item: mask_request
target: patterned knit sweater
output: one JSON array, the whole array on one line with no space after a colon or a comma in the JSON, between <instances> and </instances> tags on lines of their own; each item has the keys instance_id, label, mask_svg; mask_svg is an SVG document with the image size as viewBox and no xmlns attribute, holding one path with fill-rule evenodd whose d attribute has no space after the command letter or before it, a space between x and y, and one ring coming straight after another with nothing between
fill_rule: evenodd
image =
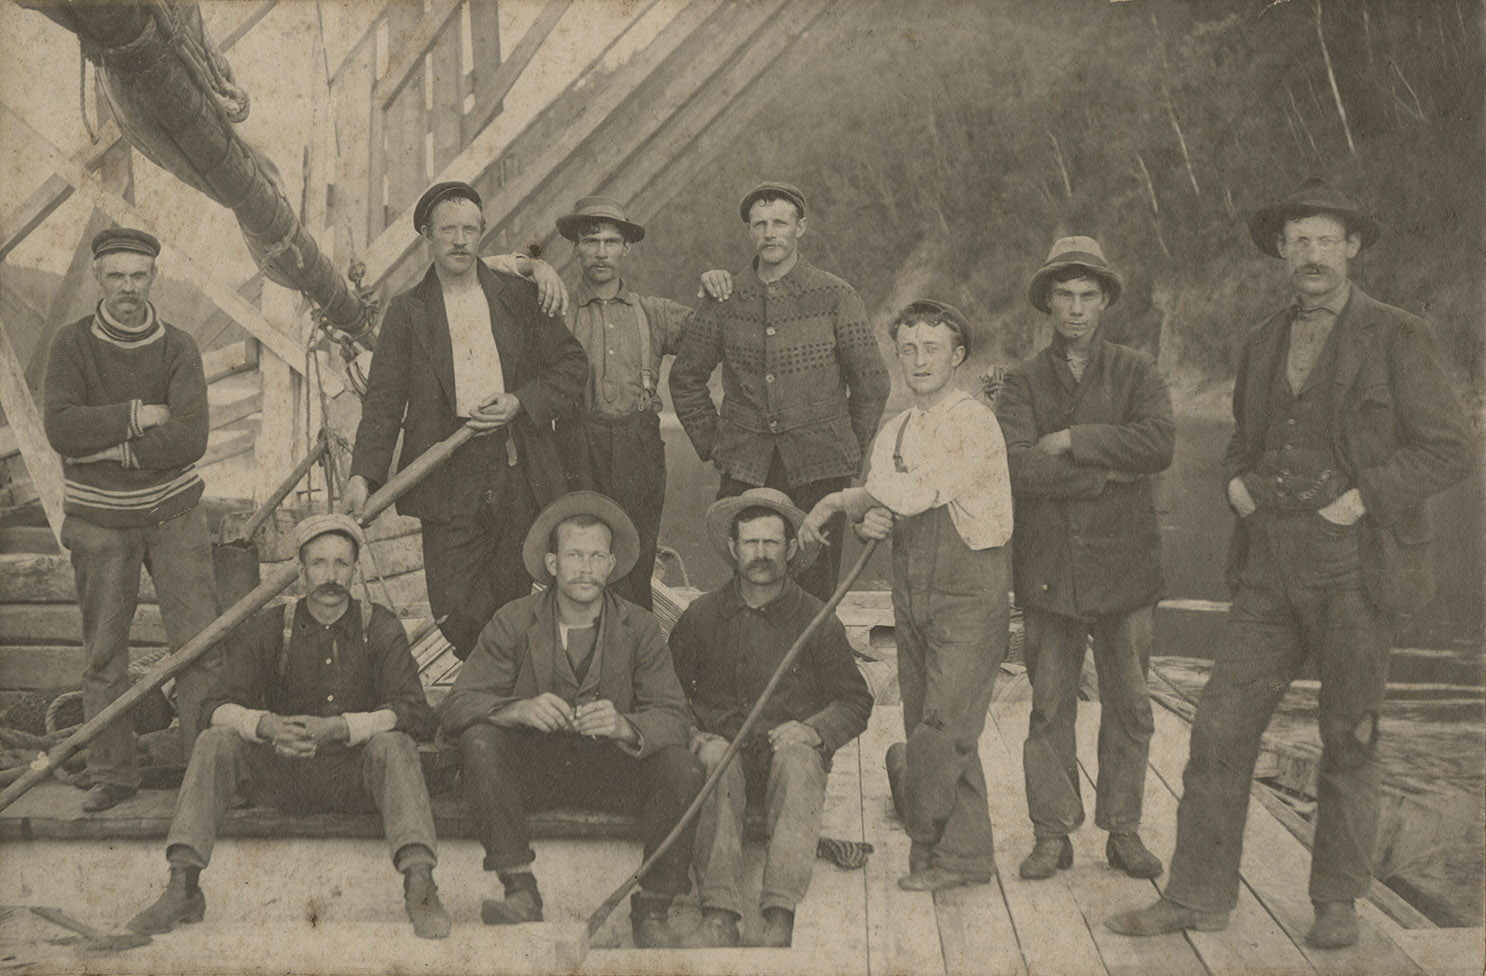
<instances>
[{"instance_id":1,"label":"patterned knit sweater","mask_svg":"<svg viewBox=\"0 0 1486 976\"><path fill-rule=\"evenodd\" d=\"M59 328L51 344L44 388L44 424L49 443L63 456L65 480L64 511L101 525L119 528L154 525L192 510L205 488L193 464L205 453L209 430L206 382L199 352L191 336L163 321L132 342L108 333L96 314ZM140 406L163 403L171 414L165 423L144 430L140 425ZM109 459L77 464L74 460L101 452L111 454Z\"/></svg>"}]
</instances>

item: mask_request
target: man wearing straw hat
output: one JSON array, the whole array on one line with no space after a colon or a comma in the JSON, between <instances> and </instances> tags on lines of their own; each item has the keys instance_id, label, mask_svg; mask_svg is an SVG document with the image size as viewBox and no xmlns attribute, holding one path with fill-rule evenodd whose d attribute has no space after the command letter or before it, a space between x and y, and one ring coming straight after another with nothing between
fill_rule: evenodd
<instances>
[{"instance_id":1,"label":"man wearing straw hat","mask_svg":"<svg viewBox=\"0 0 1486 976\"><path fill-rule=\"evenodd\" d=\"M737 946L740 941L738 924L743 914L743 818L748 798L763 801L769 838L760 899L765 926L760 945L785 948L791 944L795 909L808 890L821 824L832 754L866 729L873 701L838 618L826 617L774 693L719 786L701 808L694 857L699 875L703 923L691 942L699 946ZM692 747L712 772L781 661L823 605L791 578L807 567L819 548L802 549L796 535L806 516L778 489L758 488L713 503L705 518L713 548L735 568L731 580L720 589L700 596L683 613L670 637L671 652L697 727Z\"/></svg>"},{"instance_id":2,"label":"man wearing straw hat","mask_svg":"<svg viewBox=\"0 0 1486 976\"><path fill-rule=\"evenodd\" d=\"M82 677L85 716L94 717L129 688L129 633L137 602L141 565L150 570L171 648L182 646L216 617L216 595L206 515L197 505L205 487L195 466L206 449L209 430L207 387L199 351L191 336L160 319L149 299L161 245L152 235L129 227L102 230L91 242L94 275L104 295L92 315L59 328L51 344L44 386L44 425L50 445L62 455L65 480L62 543L69 550L76 578L87 664ZM101 812L136 794L140 779L133 728L127 716L109 724L90 743L87 762L91 786L82 803L84 812ZM183 754L188 755L198 732L198 712L220 666L221 654L214 648L177 676L176 688Z\"/></svg>"},{"instance_id":3,"label":"man wearing straw hat","mask_svg":"<svg viewBox=\"0 0 1486 976\"><path fill-rule=\"evenodd\" d=\"M478 434L459 448L436 476L412 487L397 502L398 513L419 517L430 610L461 660L469 655L483 626L501 605L530 591L530 581L520 566L521 543L538 510L564 491L563 473L552 433L552 421L578 400L587 370L582 347L554 316L561 311L567 294L542 263L545 290L520 277L493 271L476 253L485 225L479 194L468 183L446 182L431 187L414 207L413 220L433 259L424 279L389 302L372 362L343 507L358 515L372 491L386 481L396 455L399 470L464 425Z\"/></svg>"},{"instance_id":4,"label":"man wearing straw hat","mask_svg":"<svg viewBox=\"0 0 1486 976\"><path fill-rule=\"evenodd\" d=\"M595 490L615 500L631 518L639 534L640 550L635 569L614 584L616 592L649 611L652 605L651 585L666 485L666 459L660 428L659 378L663 356L675 354L690 308L670 300L640 295L628 288L620 272L631 245L644 240L646 228L630 220L624 206L608 197L590 196L578 200L572 212L556 219L557 230L573 244L582 275L566 314L567 325L588 353L589 371L580 409L557 420L556 437L569 487Z\"/></svg>"},{"instance_id":5,"label":"man wearing straw hat","mask_svg":"<svg viewBox=\"0 0 1486 976\"><path fill-rule=\"evenodd\" d=\"M1348 276L1349 262L1378 239L1379 224L1325 180L1312 177L1286 199L1257 211L1248 228L1257 248L1285 262L1291 301L1247 336L1232 397L1236 427L1225 457L1226 493L1236 518L1227 574L1235 595L1225 636L1194 716L1168 885L1156 904L1109 918L1105 924L1118 933L1146 936L1186 929L1221 930L1237 902L1249 787L1264 730L1286 689L1309 658L1320 675L1319 718L1322 747L1309 891L1315 915L1305 940L1318 948L1344 948L1360 938L1353 901L1367 894L1379 810L1380 766L1377 748L1394 618L1420 610L1431 596L1427 499L1467 476L1472 459L1470 423L1438 359L1431 328L1418 317L1370 298Z\"/></svg>"},{"instance_id":6,"label":"man wearing straw hat","mask_svg":"<svg viewBox=\"0 0 1486 976\"><path fill-rule=\"evenodd\" d=\"M805 194L789 183L767 182L755 187L741 201L739 211L757 250L752 266L735 277L730 299L703 303L688 326L669 377L675 411L700 458L712 461L721 474L718 498L734 496L754 486L782 489L799 508L807 510L822 496L847 486L860 472L862 457L876 432L891 384L860 297L844 280L812 266L798 250L807 227ZM801 587L824 602L832 596L839 570L843 527L800 580ZM715 404L708 383L717 366L722 365L722 402Z\"/></svg>"},{"instance_id":7,"label":"man wearing straw hat","mask_svg":"<svg viewBox=\"0 0 1486 976\"><path fill-rule=\"evenodd\" d=\"M637 531L614 500L583 490L560 497L540 513L527 533L521 556L527 572L548 588L505 605L486 626L442 708L443 729L460 743L465 796L485 851L484 870L498 873L503 896L484 899L481 914L486 925L541 921L543 903L532 868L534 858L524 817L528 811L569 804L639 814L647 859L674 827L705 780L702 764L688 750L686 703L656 618L605 587L633 569L640 549ZM642 880L630 903L635 944L644 948L674 946L667 915L673 897L689 890L693 823Z\"/></svg>"},{"instance_id":8,"label":"man wearing straw hat","mask_svg":"<svg viewBox=\"0 0 1486 976\"><path fill-rule=\"evenodd\" d=\"M432 718L402 624L390 609L353 600L349 592L363 539L356 522L344 514L308 516L295 530L304 596L294 602L261 610L232 633L221 678L201 712L211 726L201 734L192 753L166 843L171 879L162 897L128 923L132 931L149 934L169 932L178 924L202 921L206 906L198 876L209 865L220 821L243 783L252 794L291 813L380 812L394 867L404 875L404 906L419 938L445 938L451 923L431 874L437 862L433 816L414 739L432 732Z\"/></svg>"},{"instance_id":9,"label":"man wearing straw hat","mask_svg":"<svg viewBox=\"0 0 1486 976\"><path fill-rule=\"evenodd\" d=\"M909 872L897 881L901 889L924 892L990 882L996 870L986 785L978 750L996 673L1008 646L1010 580L1006 546L1012 533L1012 505L1002 433L991 410L955 385L956 372L970 352L970 324L955 307L933 300L916 300L900 311L889 329L914 404L883 427L874 442L866 485L825 496L810 513L800 533L807 543L817 542L833 514L842 513L861 523L857 533L868 538L892 537L894 620L906 742L893 745L886 755L891 786L911 842Z\"/></svg>"},{"instance_id":10,"label":"man wearing straw hat","mask_svg":"<svg viewBox=\"0 0 1486 976\"><path fill-rule=\"evenodd\" d=\"M1152 356L1105 340L1100 317L1119 298L1123 281L1091 237L1065 237L1055 242L1044 265L1030 278L1030 304L1052 318L1051 343L1008 374L995 408L1005 437L1015 508L1013 573L1017 602L1025 612L1026 662L1034 696L1024 756L1025 791L1036 844L1019 868L1022 878L1045 879L1073 863L1069 834L1085 821L1074 735L1080 677L1091 633L1099 686L1100 726L1094 823L1109 833L1105 854L1111 867L1145 879L1161 874L1162 863L1144 847L1138 835L1149 745L1155 727L1145 680L1153 639L1154 602L1163 594L1160 535L1151 476L1170 466L1175 430L1170 394Z\"/></svg>"}]
</instances>

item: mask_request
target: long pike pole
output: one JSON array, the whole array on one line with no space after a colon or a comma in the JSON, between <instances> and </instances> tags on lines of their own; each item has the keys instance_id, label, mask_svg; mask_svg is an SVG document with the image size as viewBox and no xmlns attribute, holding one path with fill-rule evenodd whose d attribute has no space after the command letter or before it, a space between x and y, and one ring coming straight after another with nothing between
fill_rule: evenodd
<instances>
[{"instance_id":1,"label":"long pike pole","mask_svg":"<svg viewBox=\"0 0 1486 976\"><path fill-rule=\"evenodd\" d=\"M815 615L784 656L716 767L676 824L655 850L626 881L619 886L589 917L586 924L587 935L591 939L623 899L662 856L666 854L715 788L738 752L739 745L757 721L769 699L818 626L831 615L865 567L879 541L874 539L867 542L856 562L845 578L841 580L830 599Z\"/></svg>"},{"instance_id":2,"label":"long pike pole","mask_svg":"<svg viewBox=\"0 0 1486 976\"><path fill-rule=\"evenodd\" d=\"M37 784L47 778L76 751L92 740L105 726L124 715L138 702L203 654L236 626L265 605L293 582L298 575L298 568L292 561L278 570L177 650L164 658L136 684L56 746L20 778L0 792L0 810L4 809ZM395 475L368 499L360 520L365 527L408 490L449 459L454 452L475 434L467 425L432 447Z\"/></svg>"}]
</instances>

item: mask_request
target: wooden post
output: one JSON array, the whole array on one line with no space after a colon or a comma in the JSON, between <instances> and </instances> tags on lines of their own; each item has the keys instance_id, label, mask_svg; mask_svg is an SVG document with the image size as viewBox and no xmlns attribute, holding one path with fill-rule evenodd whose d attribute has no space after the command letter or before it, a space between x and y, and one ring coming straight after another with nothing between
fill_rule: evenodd
<instances>
[{"instance_id":1,"label":"wooden post","mask_svg":"<svg viewBox=\"0 0 1486 976\"><path fill-rule=\"evenodd\" d=\"M292 366L276 354L265 349L262 353L259 366L263 397L262 417L255 445L255 463L256 481L252 493L255 501L264 501L294 466L296 461L296 426L299 386L294 379L295 366L302 369L302 362ZM264 317L276 328L288 335L297 335L297 293L270 282L265 282L261 301Z\"/></svg>"},{"instance_id":2,"label":"wooden post","mask_svg":"<svg viewBox=\"0 0 1486 976\"><path fill-rule=\"evenodd\" d=\"M0 403L39 496L49 524L59 544L63 514L63 473L59 457L52 449L45 435L41 413L27 386L25 375L10 339L9 327L0 320Z\"/></svg>"}]
</instances>

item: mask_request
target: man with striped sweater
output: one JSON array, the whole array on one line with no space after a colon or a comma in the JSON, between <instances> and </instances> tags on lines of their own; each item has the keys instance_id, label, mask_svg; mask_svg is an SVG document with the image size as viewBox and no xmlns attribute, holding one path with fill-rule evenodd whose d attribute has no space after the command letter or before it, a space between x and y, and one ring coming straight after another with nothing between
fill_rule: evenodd
<instances>
[{"instance_id":1,"label":"man with striped sweater","mask_svg":"<svg viewBox=\"0 0 1486 976\"><path fill-rule=\"evenodd\" d=\"M197 505L205 487L194 466L205 451L209 429L206 381L199 352L191 336L159 319L149 299L160 242L143 231L123 228L103 231L93 238L94 273L104 295L93 314L59 329L51 344L44 388L44 423L49 442L63 457L65 480L63 543L71 552L83 621L85 715L91 719L128 688L129 632L136 608L141 566L149 568L170 646L180 647L216 617L216 595L206 517ZM140 782L132 725L126 716L108 726L88 746L90 788L83 802L84 812L101 812L134 795ZM189 755L199 728L199 711L221 661L213 649L176 677L176 693L184 753Z\"/></svg>"}]
</instances>

